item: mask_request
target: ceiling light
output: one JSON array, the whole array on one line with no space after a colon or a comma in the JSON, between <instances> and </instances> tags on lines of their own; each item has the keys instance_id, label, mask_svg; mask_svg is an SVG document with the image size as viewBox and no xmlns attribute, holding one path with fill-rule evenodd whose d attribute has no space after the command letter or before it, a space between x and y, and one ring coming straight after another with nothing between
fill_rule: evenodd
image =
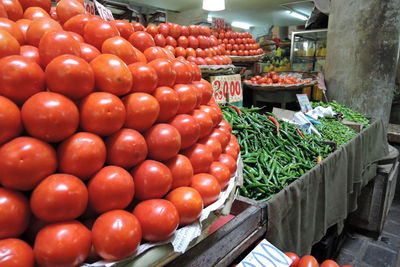
<instances>
[{"instance_id":1,"label":"ceiling light","mask_svg":"<svg viewBox=\"0 0 400 267\"><path fill-rule=\"evenodd\" d=\"M248 29L253 25L251 25L247 23L234 21L234 22L231 23L232 27L235 27L244 29Z\"/></svg>"},{"instance_id":2,"label":"ceiling light","mask_svg":"<svg viewBox=\"0 0 400 267\"><path fill-rule=\"evenodd\" d=\"M287 12L290 13L288 14L296 18L304 21L308 20L308 17L300 13L293 11L288 10Z\"/></svg>"},{"instance_id":3,"label":"ceiling light","mask_svg":"<svg viewBox=\"0 0 400 267\"><path fill-rule=\"evenodd\" d=\"M220 11L225 10L225 0L203 0L203 4L202 7L204 10L211 11Z\"/></svg>"}]
</instances>

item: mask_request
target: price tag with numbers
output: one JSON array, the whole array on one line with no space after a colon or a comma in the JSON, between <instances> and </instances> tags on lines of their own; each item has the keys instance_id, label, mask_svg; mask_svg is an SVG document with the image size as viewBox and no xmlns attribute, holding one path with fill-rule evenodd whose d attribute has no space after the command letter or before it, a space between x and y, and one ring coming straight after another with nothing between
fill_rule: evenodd
<instances>
[{"instance_id":1,"label":"price tag with numbers","mask_svg":"<svg viewBox=\"0 0 400 267\"><path fill-rule=\"evenodd\" d=\"M210 77L210 80L213 87L214 100L218 103L231 103L238 102L243 100L242 86L241 82L241 78L239 74L235 74L235 75L213 76Z\"/></svg>"},{"instance_id":2,"label":"price tag with numbers","mask_svg":"<svg viewBox=\"0 0 400 267\"><path fill-rule=\"evenodd\" d=\"M84 7L87 15L88 14L95 15L95 7L94 3L90 0L84 0Z\"/></svg>"},{"instance_id":3,"label":"price tag with numbers","mask_svg":"<svg viewBox=\"0 0 400 267\"><path fill-rule=\"evenodd\" d=\"M94 0L94 2L96 6L98 12L101 18L107 21L115 20L114 19L112 13L109 9L104 6L96 1L97 0Z\"/></svg>"}]
</instances>

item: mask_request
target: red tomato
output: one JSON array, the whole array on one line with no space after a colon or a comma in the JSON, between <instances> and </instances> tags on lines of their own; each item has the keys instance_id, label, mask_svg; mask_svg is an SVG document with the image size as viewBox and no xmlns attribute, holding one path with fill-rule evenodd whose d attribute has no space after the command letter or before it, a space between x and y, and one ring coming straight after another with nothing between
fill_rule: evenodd
<instances>
[{"instance_id":1,"label":"red tomato","mask_svg":"<svg viewBox=\"0 0 400 267\"><path fill-rule=\"evenodd\" d=\"M199 45L199 42L197 38L193 36L189 36L188 39L188 46L194 49L197 49Z\"/></svg>"},{"instance_id":2,"label":"red tomato","mask_svg":"<svg viewBox=\"0 0 400 267\"><path fill-rule=\"evenodd\" d=\"M99 50L93 46L85 43L79 43L81 55L81 58L88 62L90 62L95 58L101 54Z\"/></svg>"},{"instance_id":3,"label":"red tomato","mask_svg":"<svg viewBox=\"0 0 400 267\"><path fill-rule=\"evenodd\" d=\"M218 161L224 164L229 168L231 175L232 175L236 172L237 166L235 159L231 156L227 154L221 154L219 157Z\"/></svg>"},{"instance_id":4,"label":"red tomato","mask_svg":"<svg viewBox=\"0 0 400 267\"><path fill-rule=\"evenodd\" d=\"M202 99L201 104L204 105L207 103L208 103L212 96L212 91L213 93L212 87L210 83L204 80L200 80L202 81L194 81L193 83L197 88L201 90L202 94Z\"/></svg>"},{"instance_id":5,"label":"red tomato","mask_svg":"<svg viewBox=\"0 0 400 267\"><path fill-rule=\"evenodd\" d=\"M168 45L167 44L164 48L171 52L171 53L175 55L176 54L175 49L173 46Z\"/></svg>"},{"instance_id":6,"label":"red tomato","mask_svg":"<svg viewBox=\"0 0 400 267\"><path fill-rule=\"evenodd\" d=\"M163 240L167 239L173 235L179 224L179 216L178 212L176 208L170 201L162 199L152 199L143 201L138 204L133 211L133 213L139 221L142 229L142 235L145 240L154 242Z\"/></svg>"},{"instance_id":7,"label":"red tomato","mask_svg":"<svg viewBox=\"0 0 400 267\"><path fill-rule=\"evenodd\" d=\"M0 4L0 18L8 18L7 12L3 4L2 3L1 1Z\"/></svg>"},{"instance_id":8,"label":"red tomato","mask_svg":"<svg viewBox=\"0 0 400 267\"><path fill-rule=\"evenodd\" d=\"M134 196L135 188L132 176L124 169L116 166L107 166L102 169L91 178L88 184L89 203L94 210L99 213L104 213L104 212L116 209L124 209L130 204Z\"/></svg>"},{"instance_id":9,"label":"red tomato","mask_svg":"<svg viewBox=\"0 0 400 267\"><path fill-rule=\"evenodd\" d=\"M171 36L167 36L166 39L166 44L175 48L178 45L176 40L172 37Z\"/></svg>"},{"instance_id":10,"label":"red tomato","mask_svg":"<svg viewBox=\"0 0 400 267\"><path fill-rule=\"evenodd\" d=\"M200 111L201 110L210 115L211 118L213 123L213 127L214 127L219 124L218 112L210 106L202 105L200 107Z\"/></svg>"},{"instance_id":11,"label":"red tomato","mask_svg":"<svg viewBox=\"0 0 400 267\"><path fill-rule=\"evenodd\" d=\"M144 26L140 23L132 23L132 25L134 29L135 33L137 31L143 31L145 30Z\"/></svg>"},{"instance_id":12,"label":"red tomato","mask_svg":"<svg viewBox=\"0 0 400 267\"><path fill-rule=\"evenodd\" d=\"M0 29L4 30L8 32L18 41L20 45L23 45L25 43L25 39L24 35L22 31L19 27L17 23L13 21L6 18L0 18Z\"/></svg>"},{"instance_id":13,"label":"red tomato","mask_svg":"<svg viewBox=\"0 0 400 267\"><path fill-rule=\"evenodd\" d=\"M199 33L200 30L198 25L190 25L189 28L190 35L196 36L200 34Z\"/></svg>"},{"instance_id":14,"label":"red tomato","mask_svg":"<svg viewBox=\"0 0 400 267\"><path fill-rule=\"evenodd\" d=\"M178 212L179 216L179 225L181 226L191 224L199 218L203 208L203 202L202 198L200 194L196 189L189 187L178 187L170 192L165 198L170 201L176 208Z\"/></svg>"},{"instance_id":15,"label":"red tomato","mask_svg":"<svg viewBox=\"0 0 400 267\"><path fill-rule=\"evenodd\" d=\"M16 266L33 267L34 265L34 256L32 248L25 242L19 239L11 238L7 239L0 240L0 265L4 267L18 267Z\"/></svg>"},{"instance_id":16,"label":"red tomato","mask_svg":"<svg viewBox=\"0 0 400 267\"><path fill-rule=\"evenodd\" d=\"M94 72L95 78L95 82L97 89L120 96L124 95L130 92L132 87L132 75L127 65L118 57L114 55L108 54L102 54L97 57L90 62L90 64Z\"/></svg>"},{"instance_id":17,"label":"red tomato","mask_svg":"<svg viewBox=\"0 0 400 267\"><path fill-rule=\"evenodd\" d=\"M181 148L181 137L179 132L173 125L168 124L160 123L162 124L157 124L152 127L146 132L145 137L148 149L148 157L152 159L160 161L164 161L176 156Z\"/></svg>"},{"instance_id":18,"label":"red tomato","mask_svg":"<svg viewBox=\"0 0 400 267\"><path fill-rule=\"evenodd\" d=\"M226 132L227 133L231 134L230 133L232 132L232 128L230 124L226 120L222 120L218 125L218 127L222 130L223 128ZM232 134L231 137L231 141L232 139L232 135L234 139L235 138L235 139L236 141L236 137L235 137Z\"/></svg>"},{"instance_id":19,"label":"red tomato","mask_svg":"<svg viewBox=\"0 0 400 267\"><path fill-rule=\"evenodd\" d=\"M304 255L300 260L297 266L300 267L318 267L319 265L317 261L313 256L309 255Z\"/></svg>"},{"instance_id":20,"label":"red tomato","mask_svg":"<svg viewBox=\"0 0 400 267\"><path fill-rule=\"evenodd\" d=\"M129 37L129 41L131 44L142 52L144 52L147 48L155 46L155 43L153 37L148 33L141 31L136 31Z\"/></svg>"},{"instance_id":21,"label":"red tomato","mask_svg":"<svg viewBox=\"0 0 400 267\"><path fill-rule=\"evenodd\" d=\"M171 121L170 119L169 124L173 126L177 129L180 134L181 138L181 149L184 149L189 147L195 144L197 141L199 137L200 133L200 127L197 121L192 116L185 114L181 114L174 117Z\"/></svg>"},{"instance_id":22,"label":"red tomato","mask_svg":"<svg viewBox=\"0 0 400 267\"><path fill-rule=\"evenodd\" d=\"M204 36L201 35L197 37L199 44L199 48L204 49L209 48L210 46L210 42L209 38L208 38Z\"/></svg>"},{"instance_id":23,"label":"red tomato","mask_svg":"<svg viewBox=\"0 0 400 267\"><path fill-rule=\"evenodd\" d=\"M186 49L181 47L177 47L175 50L174 48L175 54L177 57L186 57L187 55L187 51Z\"/></svg>"},{"instance_id":24,"label":"red tomato","mask_svg":"<svg viewBox=\"0 0 400 267\"><path fill-rule=\"evenodd\" d=\"M151 95L144 93L134 93L127 96L123 99L126 108L127 114L125 123L125 127L134 129L142 132L146 130L152 126L157 119L160 111L160 106L156 98ZM139 109L136 107L142 107Z\"/></svg>"},{"instance_id":25,"label":"red tomato","mask_svg":"<svg viewBox=\"0 0 400 267\"><path fill-rule=\"evenodd\" d=\"M202 144L196 144L191 147L186 150L185 150L183 154L188 157L192 165L195 174L200 173L205 173L209 171L210 166L213 161L213 157L212 152L210 148Z\"/></svg>"},{"instance_id":26,"label":"red tomato","mask_svg":"<svg viewBox=\"0 0 400 267\"><path fill-rule=\"evenodd\" d=\"M80 124L82 129L86 131L94 133L101 136L107 136L112 134L121 129L125 122L126 114L125 106L121 100L113 94L101 92L96 92L91 94L84 98L80 105Z\"/></svg>"},{"instance_id":27,"label":"red tomato","mask_svg":"<svg viewBox=\"0 0 400 267\"><path fill-rule=\"evenodd\" d=\"M335 261L331 260L326 260L319 266L324 267L340 267Z\"/></svg>"},{"instance_id":28,"label":"red tomato","mask_svg":"<svg viewBox=\"0 0 400 267\"><path fill-rule=\"evenodd\" d=\"M60 24L54 20L49 18L39 18L41 19L36 19L32 22L27 30L26 35L26 41L31 45L38 47L39 43L40 40L45 33L52 30L62 30L62 28Z\"/></svg>"},{"instance_id":29,"label":"red tomato","mask_svg":"<svg viewBox=\"0 0 400 267\"><path fill-rule=\"evenodd\" d=\"M137 92L152 93L156 88L158 81L157 73L156 72L152 66L148 64L140 62L136 63L135 63L128 66L132 74L132 92Z\"/></svg>"},{"instance_id":30,"label":"red tomato","mask_svg":"<svg viewBox=\"0 0 400 267\"><path fill-rule=\"evenodd\" d=\"M8 18L13 21L15 21L22 18L23 12L23 10L19 1L17 0L2 0L1 2L7 13Z\"/></svg>"},{"instance_id":31,"label":"red tomato","mask_svg":"<svg viewBox=\"0 0 400 267\"><path fill-rule=\"evenodd\" d=\"M158 78L158 86L165 86L172 87L175 83L176 75L176 71L173 69L171 61L167 59L165 59L159 58L161 59L156 59L149 63L152 67L156 70Z\"/></svg>"},{"instance_id":32,"label":"red tomato","mask_svg":"<svg viewBox=\"0 0 400 267\"><path fill-rule=\"evenodd\" d=\"M63 140L73 134L77 130L79 122L79 111L73 102L67 98L59 94L50 92L41 92L29 98L22 107L21 112L22 120L25 128L30 135L48 142L58 142Z\"/></svg>"},{"instance_id":33,"label":"red tomato","mask_svg":"<svg viewBox=\"0 0 400 267\"><path fill-rule=\"evenodd\" d=\"M104 143L100 137L94 134L85 132L80 132L75 134L61 143L58 148L59 170L62 172L74 175L84 180L89 178L102 168L105 162L106 156L106 148Z\"/></svg>"},{"instance_id":34,"label":"red tomato","mask_svg":"<svg viewBox=\"0 0 400 267\"><path fill-rule=\"evenodd\" d=\"M199 65L207 65L207 62L201 57L197 57L196 60L196 64Z\"/></svg>"},{"instance_id":35,"label":"red tomato","mask_svg":"<svg viewBox=\"0 0 400 267\"><path fill-rule=\"evenodd\" d=\"M165 37L167 37L169 34L169 29L170 29L169 25L165 23L161 23L158 27L158 33L164 36Z\"/></svg>"},{"instance_id":36,"label":"red tomato","mask_svg":"<svg viewBox=\"0 0 400 267\"><path fill-rule=\"evenodd\" d=\"M67 32L72 36L72 38L80 43L83 43L84 41L83 37L77 33L70 31Z\"/></svg>"},{"instance_id":37,"label":"red tomato","mask_svg":"<svg viewBox=\"0 0 400 267\"><path fill-rule=\"evenodd\" d=\"M195 83L200 81L202 76L202 74L201 70L197 64L193 63L192 62L193 74L193 84L195 84ZM202 98L202 102L203 100L204 95ZM204 94L204 92L201 93Z\"/></svg>"},{"instance_id":38,"label":"red tomato","mask_svg":"<svg viewBox=\"0 0 400 267\"><path fill-rule=\"evenodd\" d=\"M29 7L35 7L35 6L43 8L46 12L50 12L51 5L51 1L49 0L19 0L19 1L21 5L24 10L28 8Z\"/></svg>"},{"instance_id":39,"label":"red tomato","mask_svg":"<svg viewBox=\"0 0 400 267\"><path fill-rule=\"evenodd\" d=\"M211 164L209 174L213 175L218 181L221 187L221 189L225 189L227 186L231 177L230 170L226 165L218 161L215 161Z\"/></svg>"},{"instance_id":40,"label":"red tomato","mask_svg":"<svg viewBox=\"0 0 400 267\"><path fill-rule=\"evenodd\" d=\"M113 210L99 216L94 223L92 230L93 244L96 251L103 259L110 261L115 261L123 259L130 256L135 253L140 243L142 236L142 232L140 224L137 218L132 214L123 210Z\"/></svg>"},{"instance_id":41,"label":"red tomato","mask_svg":"<svg viewBox=\"0 0 400 267\"><path fill-rule=\"evenodd\" d=\"M158 34L154 36L154 41L156 46L162 47L166 46L166 40L164 36L165 35L159 34Z\"/></svg>"},{"instance_id":42,"label":"red tomato","mask_svg":"<svg viewBox=\"0 0 400 267\"><path fill-rule=\"evenodd\" d=\"M11 55L15 55L19 54L20 49L20 45L18 41L7 31L3 29L0 29L0 58L3 58Z\"/></svg>"},{"instance_id":43,"label":"red tomato","mask_svg":"<svg viewBox=\"0 0 400 267\"><path fill-rule=\"evenodd\" d=\"M24 19L28 19L33 20L39 18L51 18L49 14L43 9L39 7L29 7L24 11L23 16Z\"/></svg>"},{"instance_id":44,"label":"red tomato","mask_svg":"<svg viewBox=\"0 0 400 267\"><path fill-rule=\"evenodd\" d=\"M192 75L192 70L191 66L188 65L187 61L181 61L177 59L176 59L172 61L172 67L175 71L176 72L176 76L175 83L178 84L187 84L191 83L193 74Z\"/></svg>"},{"instance_id":45,"label":"red tomato","mask_svg":"<svg viewBox=\"0 0 400 267\"><path fill-rule=\"evenodd\" d=\"M77 15L81 14L85 14L85 9L83 5L79 1L75 0L62 0L57 3L56 9L57 15L61 23L64 23L69 19Z\"/></svg>"},{"instance_id":46,"label":"red tomato","mask_svg":"<svg viewBox=\"0 0 400 267\"><path fill-rule=\"evenodd\" d=\"M184 84L177 84L174 86L174 90L178 93L180 103L178 111L178 114L185 114L189 113L195 108L197 101L197 94L196 90L192 85Z\"/></svg>"},{"instance_id":47,"label":"red tomato","mask_svg":"<svg viewBox=\"0 0 400 267\"><path fill-rule=\"evenodd\" d=\"M90 19L91 20L93 18L91 15L87 14L80 14L72 17L63 24L63 26L64 30L74 32L82 36L84 35L84 28Z\"/></svg>"},{"instance_id":48,"label":"red tomato","mask_svg":"<svg viewBox=\"0 0 400 267\"><path fill-rule=\"evenodd\" d=\"M36 262L41 266L78 266L83 263L88 256L91 248L91 233L84 225L77 221L69 221L65 222L55 223L46 226L40 230L36 237L34 245L34 251Z\"/></svg>"},{"instance_id":49,"label":"red tomato","mask_svg":"<svg viewBox=\"0 0 400 267\"><path fill-rule=\"evenodd\" d=\"M104 41L102 45L102 53L105 54L112 54L118 56L121 60L127 64L131 64L136 62L138 61L132 45L126 40L122 37L118 36L115 36Z\"/></svg>"},{"instance_id":50,"label":"red tomato","mask_svg":"<svg viewBox=\"0 0 400 267\"><path fill-rule=\"evenodd\" d=\"M200 194L203 200L204 205L205 207L211 204L217 200L221 191L221 188L219 183L217 179L213 176L209 174L205 173L201 173L194 175L192 178L192 182L191 187L197 190Z\"/></svg>"},{"instance_id":51,"label":"red tomato","mask_svg":"<svg viewBox=\"0 0 400 267\"><path fill-rule=\"evenodd\" d=\"M34 215L41 220L48 222L54 222L72 220L82 215L85 210L88 203L88 192L84 183L78 178L72 175L64 174L54 174L49 176L40 182L37 187L33 190L30 201L30 206Z\"/></svg>"},{"instance_id":52,"label":"red tomato","mask_svg":"<svg viewBox=\"0 0 400 267\"><path fill-rule=\"evenodd\" d=\"M157 122L164 122L175 116L179 108L179 97L177 92L171 88L170 87L162 86L163 87L158 87L153 93L153 95L159 103L160 109L159 114L157 120Z\"/></svg>"},{"instance_id":53,"label":"red tomato","mask_svg":"<svg viewBox=\"0 0 400 267\"><path fill-rule=\"evenodd\" d=\"M188 27L186 26L181 26L181 36L186 36L186 37L190 35L190 32Z\"/></svg>"},{"instance_id":54,"label":"red tomato","mask_svg":"<svg viewBox=\"0 0 400 267\"><path fill-rule=\"evenodd\" d=\"M208 114L201 110L197 109L190 113L193 117L198 123L200 127L200 133L199 138L202 138L208 135L212 132L212 127L213 127L211 118Z\"/></svg>"},{"instance_id":55,"label":"red tomato","mask_svg":"<svg viewBox=\"0 0 400 267\"><path fill-rule=\"evenodd\" d=\"M63 55L55 58L48 64L45 70L47 86L49 90L66 96L74 100L80 99L91 93L94 89L94 73L90 65L84 60L78 57L71 55Z\"/></svg>"},{"instance_id":56,"label":"red tomato","mask_svg":"<svg viewBox=\"0 0 400 267\"><path fill-rule=\"evenodd\" d=\"M135 187L135 198L142 200L157 198L162 198L170 190L172 182L172 176L171 172L168 167L161 163L157 161L151 160L146 160L130 171L134 179Z\"/></svg>"},{"instance_id":57,"label":"red tomato","mask_svg":"<svg viewBox=\"0 0 400 267\"><path fill-rule=\"evenodd\" d=\"M32 22L32 20L24 19L20 19L15 22L17 26L20 30L23 36L23 40L25 43L26 37L26 33L29 27Z\"/></svg>"},{"instance_id":58,"label":"red tomato","mask_svg":"<svg viewBox=\"0 0 400 267\"><path fill-rule=\"evenodd\" d=\"M196 53L195 49L194 49L190 47L188 48L186 48L186 58L187 56L189 61L189 57L193 57L194 58L196 57Z\"/></svg>"},{"instance_id":59,"label":"red tomato","mask_svg":"<svg viewBox=\"0 0 400 267\"><path fill-rule=\"evenodd\" d=\"M214 160L218 160L218 159L222 152L221 144L217 138L213 137L206 137L202 139L198 142L205 145L211 149L213 157Z\"/></svg>"},{"instance_id":60,"label":"red tomato","mask_svg":"<svg viewBox=\"0 0 400 267\"><path fill-rule=\"evenodd\" d=\"M185 36L180 36L177 40L177 45L180 47L187 48L189 45L189 41L187 37Z\"/></svg>"},{"instance_id":61,"label":"red tomato","mask_svg":"<svg viewBox=\"0 0 400 267\"><path fill-rule=\"evenodd\" d=\"M158 32L158 27L156 26L157 25L151 24L147 26L146 31L148 33L152 36L154 37Z\"/></svg>"},{"instance_id":62,"label":"red tomato","mask_svg":"<svg viewBox=\"0 0 400 267\"><path fill-rule=\"evenodd\" d=\"M144 52L144 54L147 60L147 62L150 62L156 59L160 58L169 59L169 55L167 54L163 48L159 47L148 47Z\"/></svg>"},{"instance_id":63,"label":"red tomato","mask_svg":"<svg viewBox=\"0 0 400 267\"><path fill-rule=\"evenodd\" d=\"M107 151L107 163L125 168L130 168L144 161L147 156L148 151L146 142L143 136L138 132L134 130L130 129L122 129L117 132L111 136L106 139Z\"/></svg>"},{"instance_id":64,"label":"red tomato","mask_svg":"<svg viewBox=\"0 0 400 267\"><path fill-rule=\"evenodd\" d=\"M125 20L111 20L110 23L111 24L118 30L120 34L124 39L128 40L131 35L134 31L132 24Z\"/></svg>"},{"instance_id":65,"label":"red tomato","mask_svg":"<svg viewBox=\"0 0 400 267\"><path fill-rule=\"evenodd\" d=\"M173 180L172 182L171 189L172 189L183 186L190 186L192 177L193 175L193 169L192 165L190 161L186 156L179 154L174 157L168 161L166 162L166 166L170 169L172 176Z\"/></svg>"},{"instance_id":66,"label":"red tomato","mask_svg":"<svg viewBox=\"0 0 400 267\"><path fill-rule=\"evenodd\" d=\"M216 128L216 129L212 130L214 131L210 134L211 137L215 137L216 138L220 141L222 149L224 150L228 144L230 139L230 135L229 135L222 131Z\"/></svg>"},{"instance_id":67,"label":"red tomato","mask_svg":"<svg viewBox=\"0 0 400 267\"><path fill-rule=\"evenodd\" d=\"M239 149L237 147L231 146L226 146L223 152L224 153L230 155L236 160L237 160L239 152Z\"/></svg>"},{"instance_id":68,"label":"red tomato","mask_svg":"<svg viewBox=\"0 0 400 267\"><path fill-rule=\"evenodd\" d=\"M173 24L170 28L170 30L169 35L176 39L181 35L182 28L183 27L177 24Z\"/></svg>"},{"instance_id":69,"label":"red tomato","mask_svg":"<svg viewBox=\"0 0 400 267\"><path fill-rule=\"evenodd\" d=\"M206 54L204 50L200 48L197 48L196 51L196 56L201 58L205 58L206 56Z\"/></svg>"},{"instance_id":70,"label":"red tomato","mask_svg":"<svg viewBox=\"0 0 400 267\"><path fill-rule=\"evenodd\" d=\"M94 46L98 49L101 50L103 42L110 38L117 36L119 36L119 32L118 31L113 25L108 22L98 19L90 19L86 24L84 27L83 32L83 36L86 42ZM61 0L64 1L70 1L68 0Z\"/></svg>"},{"instance_id":71,"label":"red tomato","mask_svg":"<svg viewBox=\"0 0 400 267\"><path fill-rule=\"evenodd\" d=\"M22 130L21 114L19 109L12 101L5 97L0 96L0 145L1 145L19 135Z\"/></svg>"},{"instance_id":72,"label":"red tomato","mask_svg":"<svg viewBox=\"0 0 400 267\"><path fill-rule=\"evenodd\" d=\"M0 188L0 199L2 200L0 203L0 239L17 237L21 235L26 229L28 225L30 217L30 210L28 201L26 197L22 194L20 192L9 189L4 188ZM0 263L2 262L3 254L2 252L0 255Z\"/></svg>"}]
</instances>

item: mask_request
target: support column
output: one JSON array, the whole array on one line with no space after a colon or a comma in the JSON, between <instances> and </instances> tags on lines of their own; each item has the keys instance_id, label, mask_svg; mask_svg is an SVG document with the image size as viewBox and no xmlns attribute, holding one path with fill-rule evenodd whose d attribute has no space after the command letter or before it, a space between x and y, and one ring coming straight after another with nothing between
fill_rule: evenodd
<instances>
[{"instance_id":1,"label":"support column","mask_svg":"<svg viewBox=\"0 0 400 267\"><path fill-rule=\"evenodd\" d=\"M328 88L328 99L334 99L372 117L381 118L388 123L393 96L393 90L395 85L396 69L399 54L400 22L400 0L332 0L331 5L327 46L327 55L325 69L325 75Z\"/></svg>"}]
</instances>

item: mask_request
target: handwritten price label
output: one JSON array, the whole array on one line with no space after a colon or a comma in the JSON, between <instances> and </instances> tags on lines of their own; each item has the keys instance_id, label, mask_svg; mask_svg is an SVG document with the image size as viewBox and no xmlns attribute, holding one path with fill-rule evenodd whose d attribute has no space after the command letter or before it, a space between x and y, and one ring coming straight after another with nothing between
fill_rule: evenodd
<instances>
[{"instance_id":1,"label":"handwritten price label","mask_svg":"<svg viewBox=\"0 0 400 267\"><path fill-rule=\"evenodd\" d=\"M213 76L210 77L210 80L213 87L214 98L216 102L221 104L224 103L229 103L238 102L243 100L243 95L240 74L234 74L236 75Z\"/></svg>"},{"instance_id":2,"label":"handwritten price label","mask_svg":"<svg viewBox=\"0 0 400 267\"><path fill-rule=\"evenodd\" d=\"M84 7L87 15L88 14L95 15L95 6L93 2L89 0L85 0L84 3Z\"/></svg>"},{"instance_id":3,"label":"handwritten price label","mask_svg":"<svg viewBox=\"0 0 400 267\"><path fill-rule=\"evenodd\" d=\"M107 21L115 20L114 19L114 18L111 11L107 8L101 4L94 0L97 10L101 18Z\"/></svg>"}]
</instances>

